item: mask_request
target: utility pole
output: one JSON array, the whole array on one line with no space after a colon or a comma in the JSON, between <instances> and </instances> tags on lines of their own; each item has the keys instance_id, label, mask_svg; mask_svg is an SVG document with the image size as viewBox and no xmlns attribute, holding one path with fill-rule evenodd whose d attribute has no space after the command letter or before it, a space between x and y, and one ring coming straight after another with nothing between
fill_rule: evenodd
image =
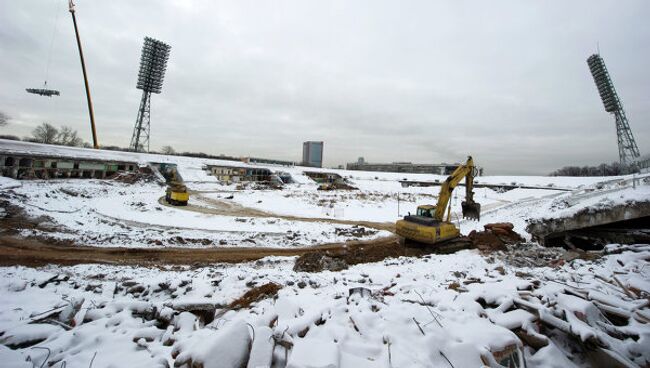
<instances>
[{"instance_id":1,"label":"utility pole","mask_svg":"<svg viewBox=\"0 0 650 368\"><path fill-rule=\"evenodd\" d=\"M85 85L86 94L89 113L91 126L93 141L93 145L95 149L99 148L95 124L93 107L90 93L89 86L83 53L79 34L75 14L75 10L73 1L69 0L69 12L71 13L73 21L80 58Z\"/></svg>"},{"instance_id":2,"label":"utility pole","mask_svg":"<svg viewBox=\"0 0 650 368\"><path fill-rule=\"evenodd\" d=\"M399 219L400 216L400 193L398 189L397 196L397 205L398 213L397 215Z\"/></svg>"}]
</instances>

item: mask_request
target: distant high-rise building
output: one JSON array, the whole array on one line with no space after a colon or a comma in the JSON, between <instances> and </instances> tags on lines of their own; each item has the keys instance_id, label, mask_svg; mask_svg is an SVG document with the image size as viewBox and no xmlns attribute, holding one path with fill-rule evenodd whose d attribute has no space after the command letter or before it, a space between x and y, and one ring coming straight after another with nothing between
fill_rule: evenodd
<instances>
[{"instance_id":1,"label":"distant high-rise building","mask_svg":"<svg viewBox=\"0 0 650 368\"><path fill-rule=\"evenodd\" d=\"M303 154L302 161L303 165L313 167L322 167L323 147L323 141L308 141L303 143Z\"/></svg>"}]
</instances>

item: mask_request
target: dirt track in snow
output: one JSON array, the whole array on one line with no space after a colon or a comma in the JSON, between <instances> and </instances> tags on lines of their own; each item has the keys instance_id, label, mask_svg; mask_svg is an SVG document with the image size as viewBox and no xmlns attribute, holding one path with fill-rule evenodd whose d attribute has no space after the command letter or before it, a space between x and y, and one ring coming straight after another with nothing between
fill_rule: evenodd
<instances>
[{"instance_id":1,"label":"dirt track in snow","mask_svg":"<svg viewBox=\"0 0 650 368\"><path fill-rule=\"evenodd\" d=\"M317 247L299 248L192 248L146 248L94 247L66 244L55 244L37 239L14 236L0 236L0 266L9 266L20 265L34 267L44 266L49 264L70 265L94 263L153 267L171 265L203 266L218 263L236 263L256 260L268 256L299 256L304 254L323 251L333 255L344 255L349 264L380 261L389 257L414 256L432 253L431 249L405 247L399 244L397 237L393 236L367 241L351 241L344 243L325 244Z\"/></svg>"},{"instance_id":2,"label":"dirt track in snow","mask_svg":"<svg viewBox=\"0 0 650 368\"><path fill-rule=\"evenodd\" d=\"M20 265L34 267L44 266L49 264L70 265L95 263L154 267L170 265L202 266L218 263L235 263L251 261L270 256L299 256L307 253L324 252L334 255L344 255L350 264L379 261L389 257L420 255L431 252L424 249L411 248L400 245L397 236L392 236L370 240L355 240L338 243L329 243L311 247L291 248L252 247L204 248L178 248L174 247L156 248L97 247L45 238L22 238L18 233L20 229L42 227L38 220L25 217L20 211L11 211L13 215L0 221L1 233L6 234L0 236L0 266ZM338 224L359 225L382 230L394 231L394 224L384 223L346 221L330 219L304 218L276 215L230 203L206 198L211 207L189 206L181 208L191 211L217 215L256 217L278 217L294 221L323 222Z\"/></svg>"},{"instance_id":3,"label":"dirt track in snow","mask_svg":"<svg viewBox=\"0 0 650 368\"><path fill-rule=\"evenodd\" d=\"M10 266L19 265L33 267L38 267L50 264L68 265L85 264L107 264L154 267L173 266L203 266L218 263L236 263L252 261L271 256L299 256L310 253L325 252L331 255L343 256L349 264L376 262L390 257L409 256L418 256L433 253L435 249L407 247L400 244L397 235L370 240L353 240L345 242L324 244L310 247L292 248L251 247L203 248L180 248L174 247L152 248L104 247L86 246L69 242L38 238L26 238L18 235L18 229L40 227L40 223L15 212L11 218L0 221L0 226L6 235L0 235L0 266ZM198 194L194 194L210 207L191 205L176 208L207 214L250 217L274 217L292 221L321 222L336 224L357 225L394 232L394 223L388 223L284 216L245 207L235 203L203 197ZM161 199L161 205L169 205Z\"/></svg>"},{"instance_id":4,"label":"dirt track in snow","mask_svg":"<svg viewBox=\"0 0 650 368\"><path fill-rule=\"evenodd\" d=\"M318 222L347 225L357 225L380 230L384 230L395 233L395 224L387 222L358 221L323 218L302 217L282 215L242 206L233 202L214 199L204 196L199 193L192 193L191 195L210 207L195 206L191 204L181 207L173 206L165 202L164 197L159 198L159 203L162 205L179 209L207 214L227 216L258 217L270 217L283 219L291 221L314 222Z\"/></svg>"}]
</instances>

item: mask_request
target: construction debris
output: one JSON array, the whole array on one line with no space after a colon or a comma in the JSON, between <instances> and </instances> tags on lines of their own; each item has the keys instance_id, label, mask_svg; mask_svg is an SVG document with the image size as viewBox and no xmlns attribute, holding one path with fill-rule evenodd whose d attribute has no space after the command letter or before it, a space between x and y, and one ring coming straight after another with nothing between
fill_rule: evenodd
<instances>
[{"instance_id":1,"label":"construction debris","mask_svg":"<svg viewBox=\"0 0 650 368\"><path fill-rule=\"evenodd\" d=\"M357 190L359 189L355 187L347 183L347 182L342 179L329 183L323 183L319 185L317 189L322 191L339 190Z\"/></svg>"},{"instance_id":2,"label":"construction debris","mask_svg":"<svg viewBox=\"0 0 650 368\"><path fill-rule=\"evenodd\" d=\"M566 263L578 258L583 258L590 257L594 258L599 255L594 254L592 255L580 254L573 252L569 252L562 248L555 248L543 247L535 243L521 243L507 247L507 251L503 253L503 260L508 264L517 267L560 267Z\"/></svg>"},{"instance_id":3,"label":"construction debris","mask_svg":"<svg viewBox=\"0 0 650 368\"><path fill-rule=\"evenodd\" d=\"M513 230L514 228L513 223L492 223L484 225L485 230L480 232L474 231L470 232L468 237L476 248L484 252L501 251L507 250L507 245L516 244L525 240L517 233Z\"/></svg>"},{"instance_id":4,"label":"construction debris","mask_svg":"<svg viewBox=\"0 0 650 368\"><path fill-rule=\"evenodd\" d=\"M623 266L609 276L596 274L594 278L600 281L602 286L581 287L579 283L570 281L566 283L555 280L536 279L530 275L526 275L530 283L527 288L519 288L518 297L504 299L492 304L481 298L476 301L483 306L488 317L492 322L512 330L533 351L547 348L552 341L572 341L572 353L586 357L589 365L597 367L628 367L647 366L647 343L640 332L650 321L650 291L644 282L634 283L639 279L628 272L635 272L636 266L626 271ZM645 245L634 247L640 252L635 256L629 255L629 263L647 258L650 246ZM541 285L549 281L561 287L559 292L550 294L539 289ZM550 250L538 246L535 251Z\"/></svg>"},{"instance_id":5,"label":"construction debris","mask_svg":"<svg viewBox=\"0 0 650 368\"><path fill-rule=\"evenodd\" d=\"M271 282L260 286L252 288L240 297L231 302L226 308L226 310L235 310L244 308L248 308L254 303L259 301L263 299L275 297L282 286L275 283Z\"/></svg>"},{"instance_id":6,"label":"construction debris","mask_svg":"<svg viewBox=\"0 0 650 368\"><path fill-rule=\"evenodd\" d=\"M616 205L609 198L605 198L596 205L586 207L573 212L569 211L577 204L571 201L558 201L553 204L557 211L565 211L566 215L548 218L527 219L526 231L531 234L533 240L545 246L560 246L570 249L599 250L608 244L618 243L623 244L648 243L650 239L650 232L647 225L650 214L650 202L629 200Z\"/></svg>"},{"instance_id":7,"label":"construction debris","mask_svg":"<svg viewBox=\"0 0 650 368\"><path fill-rule=\"evenodd\" d=\"M129 172L119 172L107 178L108 179L124 183L130 184L134 184L142 182L147 183L157 182L158 179L153 172L149 167L140 167L137 171Z\"/></svg>"},{"instance_id":8,"label":"construction debris","mask_svg":"<svg viewBox=\"0 0 650 368\"><path fill-rule=\"evenodd\" d=\"M324 252L314 252L305 254L296 260L293 270L296 272L320 272L325 270L332 271L340 271L348 268L348 265L344 259L331 257Z\"/></svg>"},{"instance_id":9,"label":"construction debris","mask_svg":"<svg viewBox=\"0 0 650 368\"><path fill-rule=\"evenodd\" d=\"M343 236L356 238L360 238L377 234L377 231L359 225L355 225L348 228L335 228L335 234L339 236Z\"/></svg>"}]
</instances>

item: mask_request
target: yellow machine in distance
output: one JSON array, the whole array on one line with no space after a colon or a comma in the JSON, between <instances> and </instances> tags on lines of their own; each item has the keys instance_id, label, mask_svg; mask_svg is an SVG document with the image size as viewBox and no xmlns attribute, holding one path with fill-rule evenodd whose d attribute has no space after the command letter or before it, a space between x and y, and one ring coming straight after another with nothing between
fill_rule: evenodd
<instances>
[{"instance_id":1,"label":"yellow machine in distance","mask_svg":"<svg viewBox=\"0 0 650 368\"><path fill-rule=\"evenodd\" d=\"M180 206L187 206L189 199L189 194L185 186L181 184L180 186L176 185L172 186L168 186L166 192L166 198L165 196L167 202L173 205Z\"/></svg>"},{"instance_id":2,"label":"yellow machine in distance","mask_svg":"<svg viewBox=\"0 0 650 368\"><path fill-rule=\"evenodd\" d=\"M398 220L396 224L396 233L407 241L412 241L427 244L436 244L460 237L460 231L451 221L451 212L450 199L454 188L465 178L466 198L461 204L463 217L476 219L480 219L480 204L475 202L473 198L473 182L477 171L474 165L471 155L465 164L458 166L454 171L442 184L436 205L422 205L418 206L416 214L405 216L403 220Z\"/></svg>"},{"instance_id":3,"label":"yellow machine in distance","mask_svg":"<svg viewBox=\"0 0 650 368\"><path fill-rule=\"evenodd\" d=\"M163 164L160 170L167 182L167 185L165 199L167 203L177 206L187 206L189 199L189 194L186 187L183 183L183 181L178 172L175 166Z\"/></svg>"}]
</instances>

